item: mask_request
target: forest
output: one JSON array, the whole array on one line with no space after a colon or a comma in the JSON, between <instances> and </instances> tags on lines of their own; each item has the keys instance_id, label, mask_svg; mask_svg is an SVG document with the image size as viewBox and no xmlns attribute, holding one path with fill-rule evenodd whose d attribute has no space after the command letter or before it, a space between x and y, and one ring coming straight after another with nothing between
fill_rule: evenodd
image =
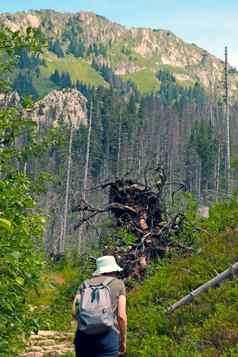
<instances>
[{"instance_id":1,"label":"forest","mask_svg":"<svg viewBox=\"0 0 238 357\"><path fill-rule=\"evenodd\" d=\"M46 48L63 58L63 53L57 41L48 41L40 30L28 27L25 32L0 29L0 272L1 276L0 287L0 357L29 356L39 351L39 357L52 355L73 356L72 344L58 353L53 350L32 345L30 337L40 331L65 333L62 338L71 338L75 327L71 321L70 306L77 287L94 269L94 258L104 254L114 254L125 268L123 277L128 290L129 335L127 356L155 357L160 356L214 356L232 357L238 354L237 325L237 281L236 276L195 299L192 303L172 313L167 312L172 304L236 262L238 249L237 238L238 201L237 196L238 155L237 138L237 102L230 100L229 105L229 141L227 135L227 100L217 91L208 91L198 82L191 86L182 86L168 69L161 69L156 74L161 86L158 90L147 94L140 92L135 84L118 76L106 65L92 64L105 80L106 86L91 86L81 81L72 79L69 72L55 70L48 79L55 88L45 96L41 96L34 84L44 60L43 55ZM80 58L85 51L83 43L71 39L69 51ZM200 207L209 207L209 216L202 217L197 213ZM89 51L103 54L106 48L93 46Z\"/></svg>"}]
</instances>

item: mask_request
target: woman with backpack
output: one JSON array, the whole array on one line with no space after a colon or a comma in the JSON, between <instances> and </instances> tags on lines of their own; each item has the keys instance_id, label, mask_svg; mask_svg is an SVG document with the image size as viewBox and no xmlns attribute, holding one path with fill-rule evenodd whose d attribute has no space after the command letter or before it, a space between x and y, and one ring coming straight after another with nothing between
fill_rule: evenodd
<instances>
[{"instance_id":1,"label":"woman with backpack","mask_svg":"<svg viewBox=\"0 0 238 357\"><path fill-rule=\"evenodd\" d=\"M76 357L115 357L126 353L127 325L126 302L126 291L125 286L122 280L116 278L116 273L122 271L113 256L104 256L96 260L97 269L93 274L93 278L85 281L80 287L76 294L72 308L72 316L78 320L78 326L74 342L75 346Z\"/></svg>"}]
</instances>

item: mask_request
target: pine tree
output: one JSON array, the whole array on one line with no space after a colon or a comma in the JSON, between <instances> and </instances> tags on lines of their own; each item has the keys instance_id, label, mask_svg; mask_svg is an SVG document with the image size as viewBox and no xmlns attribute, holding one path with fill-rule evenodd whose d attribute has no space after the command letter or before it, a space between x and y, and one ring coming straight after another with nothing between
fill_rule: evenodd
<instances>
[{"instance_id":1,"label":"pine tree","mask_svg":"<svg viewBox=\"0 0 238 357\"><path fill-rule=\"evenodd\" d=\"M53 74L49 77L51 81L52 80L56 85L61 85L61 77L58 70L56 69Z\"/></svg>"},{"instance_id":2,"label":"pine tree","mask_svg":"<svg viewBox=\"0 0 238 357\"><path fill-rule=\"evenodd\" d=\"M58 39L57 40L53 40L49 41L49 43L48 47L49 51L53 52L54 53L60 58L64 57L64 53L60 45L60 43Z\"/></svg>"},{"instance_id":3,"label":"pine tree","mask_svg":"<svg viewBox=\"0 0 238 357\"><path fill-rule=\"evenodd\" d=\"M16 78L13 83L13 89L17 91L21 96L29 96L35 99L38 97L38 94L33 84L31 74L27 71L23 72L20 72Z\"/></svg>"},{"instance_id":4,"label":"pine tree","mask_svg":"<svg viewBox=\"0 0 238 357\"><path fill-rule=\"evenodd\" d=\"M68 47L68 52L72 54L76 57L81 57L82 59L85 55L85 47L83 41L79 40L74 37L70 42L69 46Z\"/></svg>"},{"instance_id":5,"label":"pine tree","mask_svg":"<svg viewBox=\"0 0 238 357\"><path fill-rule=\"evenodd\" d=\"M63 88L68 88L72 87L72 83L70 75L68 72L63 72L60 79L60 86Z\"/></svg>"}]
</instances>

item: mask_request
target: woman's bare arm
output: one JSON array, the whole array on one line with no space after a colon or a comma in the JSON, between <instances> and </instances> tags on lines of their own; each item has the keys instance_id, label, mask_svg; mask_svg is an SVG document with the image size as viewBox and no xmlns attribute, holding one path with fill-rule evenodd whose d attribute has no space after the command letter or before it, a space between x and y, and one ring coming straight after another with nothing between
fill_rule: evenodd
<instances>
[{"instance_id":1,"label":"woman's bare arm","mask_svg":"<svg viewBox=\"0 0 238 357\"><path fill-rule=\"evenodd\" d=\"M126 303L126 296L122 295L120 295L118 299L118 322L120 334L120 354L124 354L126 352L127 334L127 322Z\"/></svg>"}]
</instances>

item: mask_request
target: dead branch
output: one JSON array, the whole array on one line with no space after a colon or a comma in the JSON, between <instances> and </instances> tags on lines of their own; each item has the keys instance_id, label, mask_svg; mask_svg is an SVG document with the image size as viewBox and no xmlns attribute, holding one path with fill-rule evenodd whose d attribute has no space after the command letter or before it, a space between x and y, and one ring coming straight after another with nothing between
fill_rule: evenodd
<instances>
[{"instance_id":1,"label":"dead branch","mask_svg":"<svg viewBox=\"0 0 238 357\"><path fill-rule=\"evenodd\" d=\"M82 216L81 220L73 228L78 229L84 222L89 222L97 215L106 213L110 213L114 219L116 227L120 228L125 228L135 239L129 246L122 242L121 238L116 238L118 244L114 247L104 247L105 254L116 254L118 262L124 266L125 276L133 275L135 271L142 271L138 266L138 260L142 257L147 263L152 259L158 259L164 255L170 249L176 249L189 252L189 248L184 246L173 238L182 229L185 218L181 213L169 218L162 200L162 193L166 183L166 177L165 170L159 164L154 170L147 164L144 174L145 183L138 182L126 177L105 182L97 187L103 190L109 189L108 195L109 199L108 205L101 207L94 207L83 199L81 198L79 204L72 208L72 212L79 212ZM150 181L148 177L148 171L150 174ZM180 186L185 187L182 183Z\"/></svg>"},{"instance_id":2,"label":"dead branch","mask_svg":"<svg viewBox=\"0 0 238 357\"><path fill-rule=\"evenodd\" d=\"M220 284L226 280L235 276L238 274L238 262L236 262L229 268L215 277L191 292L181 299L179 300L167 309L167 312L171 313L173 312L180 307L184 305L192 302L194 298L204 292L207 292L210 288L214 288L219 286Z\"/></svg>"}]
</instances>

